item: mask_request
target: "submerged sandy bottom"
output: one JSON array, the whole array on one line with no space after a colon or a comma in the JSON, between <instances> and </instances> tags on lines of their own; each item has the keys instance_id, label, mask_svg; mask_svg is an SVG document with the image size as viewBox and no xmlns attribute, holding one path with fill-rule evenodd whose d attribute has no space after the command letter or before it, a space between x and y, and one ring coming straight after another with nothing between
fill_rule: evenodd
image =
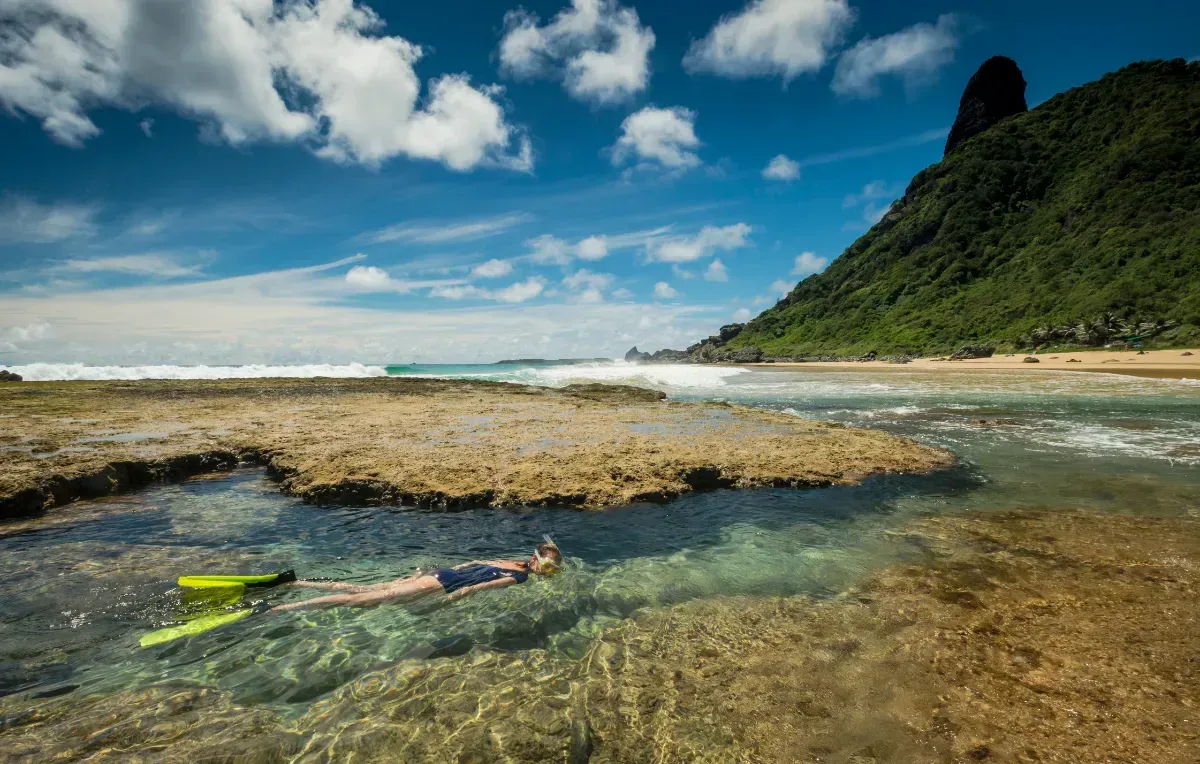
<instances>
[{"instance_id":1,"label":"submerged sandy bottom","mask_svg":"<svg viewBox=\"0 0 1200 764\"><path fill-rule=\"evenodd\" d=\"M665 499L701 488L846 484L880 472L921 472L953 463L951 453L887 434L739 406L667 402L658 391L610 385L577 385L554 389L500 383L447 380L376 378L344 379L22 383L0 387L0 410L7 412L0 438L0 517L30 514L83 497L104 495L165 478L231 467L240 458L267 464L280 479L283 491L316 502L351 504L401 504L440 507L541 505L599 506Z\"/></svg>"},{"instance_id":2,"label":"submerged sandy bottom","mask_svg":"<svg viewBox=\"0 0 1200 764\"><path fill-rule=\"evenodd\" d=\"M7 760L288 761L734 761L949 762L953 761L1182 762L1200 758L1200 616L1195 605L1200 588L1200 522L1187 518L1138 518L1094 511L1049 509L920 519L893 532L895 540L924 549L924 560L888 566L834 599L733 597L692 601L623 621L598 636L579 660L541 650L471 652L457 657L404 660L368 673L291 718L277 709L239 705L224 693L178 685L100 697L0 701L0 757Z\"/></svg>"}]
</instances>

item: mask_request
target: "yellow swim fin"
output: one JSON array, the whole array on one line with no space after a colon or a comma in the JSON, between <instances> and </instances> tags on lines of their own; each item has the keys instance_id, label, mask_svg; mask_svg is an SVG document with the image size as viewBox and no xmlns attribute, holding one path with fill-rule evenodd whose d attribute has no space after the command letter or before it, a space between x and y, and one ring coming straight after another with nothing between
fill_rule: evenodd
<instances>
[{"instance_id":1,"label":"yellow swim fin","mask_svg":"<svg viewBox=\"0 0 1200 764\"><path fill-rule=\"evenodd\" d=\"M240 620L254 612L251 608L232 612L200 617L181 625L162 629L144 635L140 640L140 646L144 648L159 645L179 638L194 636Z\"/></svg>"},{"instance_id":2,"label":"yellow swim fin","mask_svg":"<svg viewBox=\"0 0 1200 764\"><path fill-rule=\"evenodd\" d=\"M242 586L246 588L264 588L297 581L295 571L289 570L279 573L243 576L233 575L210 575L206 574L185 576L180 577L176 582L180 587L199 588L220 588L236 586Z\"/></svg>"}]
</instances>

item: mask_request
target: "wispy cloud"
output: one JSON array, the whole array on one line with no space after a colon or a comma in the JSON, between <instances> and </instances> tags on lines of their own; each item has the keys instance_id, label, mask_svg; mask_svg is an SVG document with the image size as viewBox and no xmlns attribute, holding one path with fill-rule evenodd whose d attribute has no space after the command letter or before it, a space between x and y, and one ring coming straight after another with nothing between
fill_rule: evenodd
<instances>
[{"instance_id":1,"label":"wispy cloud","mask_svg":"<svg viewBox=\"0 0 1200 764\"><path fill-rule=\"evenodd\" d=\"M474 299L494 301L513 304L522 303L539 296L545 289L546 281L543 277L535 276L499 289L488 289L469 284L438 286L429 291L430 296L454 300Z\"/></svg>"},{"instance_id":2,"label":"wispy cloud","mask_svg":"<svg viewBox=\"0 0 1200 764\"><path fill-rule=\"evenodd\" d=\"M402 294L407 294L419 288L440 287L464 283L463 279L451 279L412 281L394 278L385 270L376 266L368 266L356 265L347 272L344 279L346 284L355 292L372 293L388 292Z\"/></svg>"},{"instance_id":3,"label":"wispy cloud","mask_svg":"<svg viewBox=\"0 0 1200 764\"><path fill-rule=\"evenodd\" d=\"M94 205L82 205L61 203L45 205L24 197L10 196L0 201L0 243L11 244L44 244L91 236L96 230L94 219L98 210Z\"/></svg>"},{"instance_id":4,"label":"wispy cloud","mask_svg":"<svg viewBox=\"0 0 1200 764\"><path fill-rule=\"evenodd\" d=\"M938 141L944 141L949 133L949 127L942 127L907 136L887 143L849 148L833 152L815 155L799 160L799 166L804 167L820 165L869 157L890 152L898 149L916 146Z\"/></svg>"},{"instance_id":5,"label":"wispy cloud","mask_svg":"<svg viewBox=\"0 0 1200 764\"><path fill-rule=\"evenodd\" d=\"M497 235L533 220L533 216L527 213L513 213L490 217L441 221L416 221L394 225L361 234L355 240L369 245L398 241L425 244L441 244L482 239Z\"/></svg>"},{"instance_id":6,"label":"wispy cloud","mask_svg":"<svg viewBox=\"0 0 1200 764\"><path fill-rule=\"evenodd\" d=\"M200 275L205 264L213 259L214 254L206 251L192 255L186 255L170 252L159 252L103 257L67 259L46 269L51 273L68 274L88 274L111 273L162 278L176 278Z\"/></svg>"},{"instance_id":7,"label":"wispy cloud","mask_svg":"<svg viewBox=\"0 0 1200 764\"><path fill-rule=\"evenodd\" d=\"M356 256L329 263L211 280L171 282L57 294L13 294L0 301L0 327L24 327L21 337L37 335L41 323L54 327L36 346L5 348L6 362L163 363L323 363L411 361L487 361L533 353L544 357L621 354L631 345L677 348L712 332L726 319L727 307L697 304L632 302L629 292L613 293L620 302L591 302L579 295L565 302L541 302L511 307L532 292L546 292L536 279L518 282L493 293L493 303L446 306L433 310L414 295L377 297L370 308L349 301L357 291L345 282L346 272L364 258Z\"/></svg>"},{"instance_id":8,"label":"wispy cloud","mask_svg":"<svg viewBox=\"0 0 1200 764\"><path fill-rule=\"evenodd\" d=\"M853 47L841 54L831 87L839 95L855 98L870 98L880 94L879 79L887 74L902 77L906 87L910 89L934 78L939 68L951 62L961 37L960 22L954 14L943 14L935 24L919 23L895 33L877 38L865 38Z\"/></svg>"}]
</instances>

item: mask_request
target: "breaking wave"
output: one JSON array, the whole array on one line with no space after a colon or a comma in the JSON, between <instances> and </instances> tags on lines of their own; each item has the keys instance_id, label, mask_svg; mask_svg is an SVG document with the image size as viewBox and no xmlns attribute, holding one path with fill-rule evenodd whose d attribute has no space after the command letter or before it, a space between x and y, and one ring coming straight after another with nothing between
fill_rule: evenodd
<instances>
[{"instance_id":1,"label":"breaking wave","mask_svg":"<svg viewBox=\"0 0 1200 764\"><path fill-rule=\"evenodd\" d=\"M358 363L339 365L322 364L292 365L189 366L170 365L122 366L95 366L76 363L71 364L53 363L34 363L25 365L0 366L0 370L6 370L20 375L27 381L181 379L233 379L283 377L296 378L324 377L347 378L386 376L386 370L380 366L369 366Z\"/></svg>"}]
</instances>

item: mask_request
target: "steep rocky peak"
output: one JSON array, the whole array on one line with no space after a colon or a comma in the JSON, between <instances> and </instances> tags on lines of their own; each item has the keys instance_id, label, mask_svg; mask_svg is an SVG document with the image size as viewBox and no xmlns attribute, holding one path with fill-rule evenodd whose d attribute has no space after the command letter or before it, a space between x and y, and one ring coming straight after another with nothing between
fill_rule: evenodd
<instances>
[{"instance_id":1,"label":"steep rocky peak","mask_svg":"<svg viewBox=\"0 0 1200 764\"><path fill-rule=\"evenodd\" d=\"M961 99L957 117L949 134L945 150L946 155L970 138L983 132L1001 120L1028 110L1025 94L1027 84L1016 62L1004 56L994 56L983 63L969 81Z\"/></svg>"}]
</instances>

